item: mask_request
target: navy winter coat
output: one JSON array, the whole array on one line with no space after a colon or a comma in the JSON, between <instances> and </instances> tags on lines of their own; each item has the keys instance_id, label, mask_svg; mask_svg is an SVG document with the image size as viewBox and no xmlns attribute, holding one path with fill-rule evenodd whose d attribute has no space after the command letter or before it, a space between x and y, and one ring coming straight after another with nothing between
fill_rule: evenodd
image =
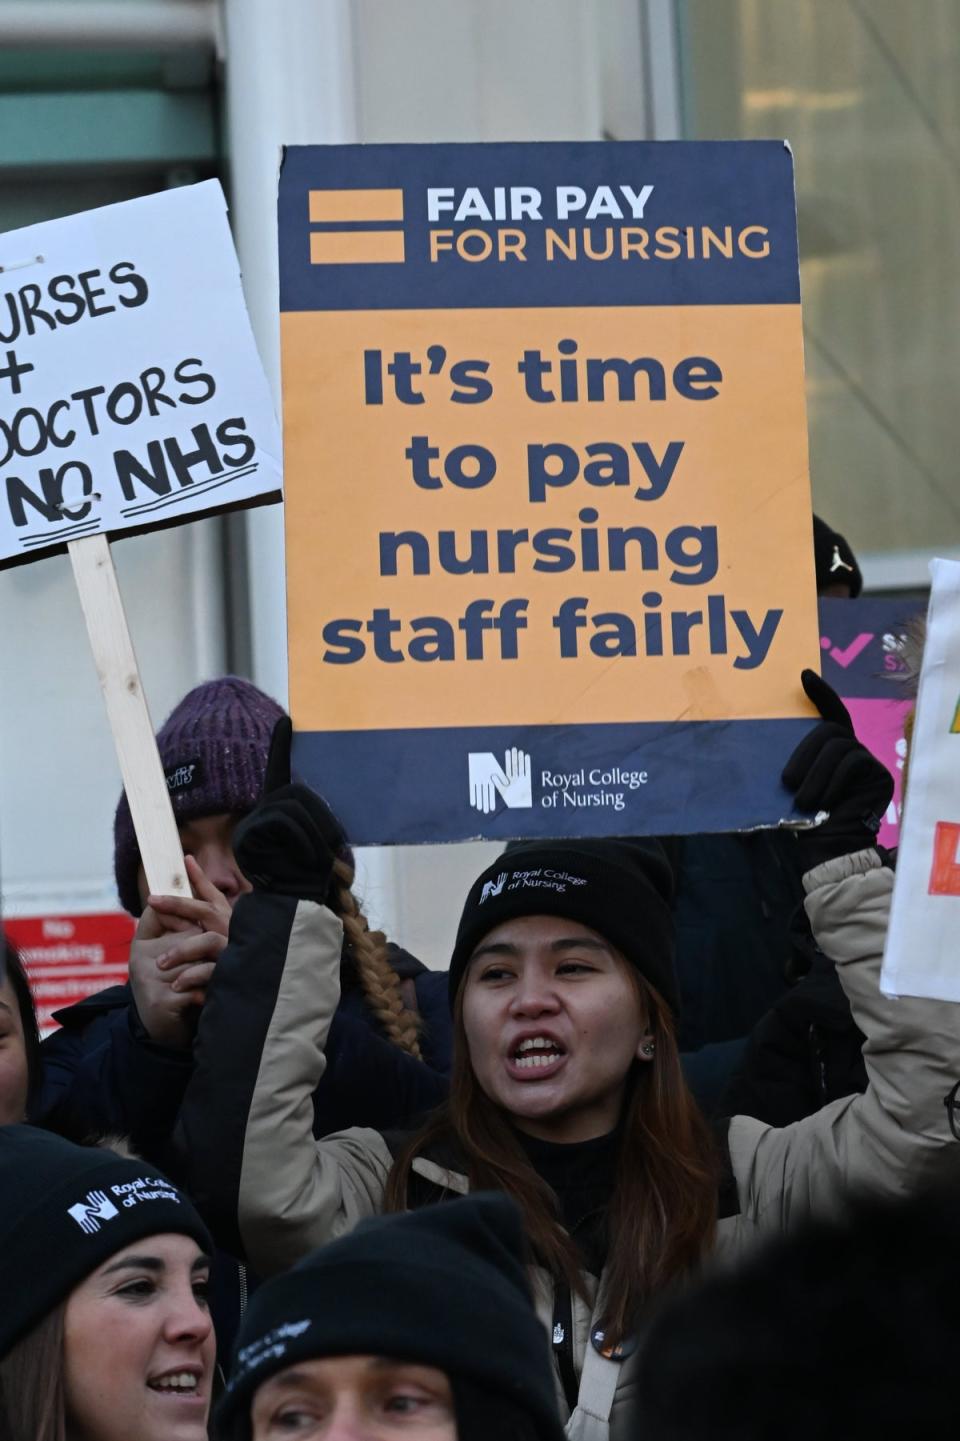
<instances>
[{"instance_id":1,"label":"navy winter coat","mask_svg":"<svg viewBox=\"0 0 960 1441\"><path fill-rule=\"evenodd\" d=\"M140 1022L128 984L111 987L55 1014L61 1028L42 1043L43 1079L31 1118L35 1123L78 1141L105 1134L123 1134L146 1159L169 1165L168 1144L193 1064L191 1053L152 1043ZM346 990L332 1028L328 1070L315 1096L315 1134L319 1137L352 1124L389 1127L435 1106L446 1096L452 1041L446 974L429 970L407 952L390 946L390 960L401 979L412 979L423 1027L420 1040L425 1062L419 1062L384 1038L357 984Z\"/></svg>"}]
</instances>

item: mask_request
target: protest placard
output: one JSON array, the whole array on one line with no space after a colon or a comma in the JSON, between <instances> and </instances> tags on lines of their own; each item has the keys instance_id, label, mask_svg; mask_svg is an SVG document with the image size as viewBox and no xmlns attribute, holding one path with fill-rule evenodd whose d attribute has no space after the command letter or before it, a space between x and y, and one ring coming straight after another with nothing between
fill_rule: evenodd
<instances>
[{"instance_id":1,"label":"protest placard","mask_svg":"<svg viewBox=\"0 0 960 1441\"><path fill-rule=\"evenodd\" d=\"M291 711L297 768L329 797L357 843L730 829L775 823L791 809L778 775L810 715L797 677L818 659L792 157L780 142L292 147L284 153L279 202Z\"/></svg>"},{"instance_id":2,"label":"protest placard","mask_svg":"<svg viewBox=\"0 0 960 1441\"><path fill-rule=\"evenodd\" d=\"M886 995L905 995L960 1002L960 970L956 943L960 932L960 563L938 559L931 562L932 583L916 712L909 759L909 784L904 807L895 887L881 977L881 988Z\"/></svg>"},{"instance_id":3,"label":"protest placard","mask_svg":"<svg viewBox=\"0 0 960 1441\"><path fill-rule=\"evenodd\" d=\"M276 421L247 316L221 187L212 180L0 235L0 565L31 559L86 535L138 531L281 495L281 463Z\"/></svg>"},{"instance_id":4,"label":"protest placard","mask_svg":"<svg viewBox=\"0 0 960 1441\"><path fill-rule=\"evenodd\" d=\"M0 235L0 566L24 563L68 548L150 888L156 892L189 892L181 851L106 537L158 528L222 510L281 498L280 436L246 311L221 187L213 181L142 198Z\"/></svg>"},{"instance_id":5,"label":"protest placard","mask_svg":"<svg viewBox=\"0 0 960 1441\"><path fill-rule=\"evenodd\" d=\"M904 683L908 669L904 656L908 627L926 612L926 599L908 595L893 597L860 597L856 599L819 599L821 674L847 705L858 739L886 766L894 780L894 795L883 817L877 839L881 845L890 848L898 845L903 793L903 774L907 748L904 732L905 719L913 705Z\"/></svg>"}]
</instances>

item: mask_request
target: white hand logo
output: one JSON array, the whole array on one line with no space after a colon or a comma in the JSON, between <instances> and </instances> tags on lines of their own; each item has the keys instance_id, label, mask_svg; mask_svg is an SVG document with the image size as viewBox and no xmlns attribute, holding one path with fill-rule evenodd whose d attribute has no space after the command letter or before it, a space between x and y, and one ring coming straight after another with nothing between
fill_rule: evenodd
<instances>
[{"instance_id":1,"label":"white hand logo","mask_svg":"<svg viewBox=\"0 0 960 1441\"><path fill-rule=\"evenodd\" d=\"M498 791L508 808L522 808L532 806L532 787L530 756L517 748L509 748L505 754L504 769L505 775L502 782L496 775L493 779Z\"/></svg>"},{"instance_id":2,"label":"white hand logo","mask_svg":"<svg viewBox=\"0 0 960 1441\"><path fill-rule=\"evenodd\" d=\"M469 772L470 804L485 815L495 811L497 790L508 785L507 778L493 753L469 753Z\"/></svg>"},{"instance_id":3,"label":"white hand logo","mask_svg":"<svg viewBox=\"0 0 960 1441\"><path fill-rule=\"evenodd\" d=\"M86 1201L68 1208L68 1213L87 1234L93 1234L100 1230L99 1222L119 1215L117 1208L102 1191L90 1191L87 1196Z\"/></svg>"},{"instance_id":4,"label":"white hand logo","mask_svg":"<svg viewBox=\"0 0 960 1441\"><path fill-rule=\"evenodd\" d=\"M501 894L507 877L507 873L501 872L496 879L485 883L482 889L480 900L480 904L484 903L488 898L495 897Z\"/></svg>"},{"instance_id":5,"label":"white hand logo","mask_svg":"<svg viewBox=\"0 0 960 1441\"><path fill-rule=\"evenodd\" d=\"M498 793L508 808L529 808L533 805L531 764L530 756L514 746L506 751L503 768L491 752L468 753L470 805L485 815L495 812Z\"/></svg>"}]
</instances>

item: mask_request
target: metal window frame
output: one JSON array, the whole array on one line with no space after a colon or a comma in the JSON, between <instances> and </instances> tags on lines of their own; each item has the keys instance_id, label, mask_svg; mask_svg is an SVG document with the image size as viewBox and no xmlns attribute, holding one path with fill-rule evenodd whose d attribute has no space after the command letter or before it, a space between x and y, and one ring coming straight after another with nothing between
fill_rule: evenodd
<instances>
[{"instance_id":1,"label":"metal window frame","mask_svg":"<svg viewBox=\"0 0 960 1441\"><path fill-rule=\"evenodd\" d=\"M647 138L655 140L670 140L683 138L683 119L679 22L676 0L639 0L641 13L641 32L643 39L643 67Z\"/></svg>"}]
</instances>

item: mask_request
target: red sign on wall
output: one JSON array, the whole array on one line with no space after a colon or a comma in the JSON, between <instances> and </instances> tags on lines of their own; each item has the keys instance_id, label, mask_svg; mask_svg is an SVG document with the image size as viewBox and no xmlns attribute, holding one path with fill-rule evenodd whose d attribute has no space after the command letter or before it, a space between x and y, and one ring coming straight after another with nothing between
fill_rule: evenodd
<instances>
[{"instance_id":1,"label":"red sign on wall","mask_svg":"<svg viewBox=\"0 0 960 1441\"><path fill-rule=\"evenodd\" d=\"M68 916L51 916L8 919L3 923L6 935L24 960L36 1006L42 1035L46 1035L57 1027L50 1014L98 991L126 980L130 945L136 924L125 912Z\"/></svg>"}]
</instances>

